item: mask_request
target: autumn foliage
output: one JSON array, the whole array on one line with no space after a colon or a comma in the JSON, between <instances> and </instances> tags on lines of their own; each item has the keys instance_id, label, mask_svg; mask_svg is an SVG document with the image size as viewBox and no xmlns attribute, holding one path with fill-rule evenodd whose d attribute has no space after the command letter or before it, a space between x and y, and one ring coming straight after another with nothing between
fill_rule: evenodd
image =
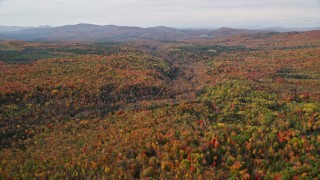
<instances>
[{"instance_id":1,"label":"autumn foliage","mask_svg":"<svg viewBox=\"0 0 320 180\"><path fill-rule=\"evenodd\" d=\"M144 40L124 43L48 43L9 41L0 41L0 179L21 178L63 178L152 179L301 179L318 179L320 172L320 41L316 32L293 34L278 34L244 35L214 40L201 40L195 39L177 42L165 42Z\"/></svg>"}]
</instances>

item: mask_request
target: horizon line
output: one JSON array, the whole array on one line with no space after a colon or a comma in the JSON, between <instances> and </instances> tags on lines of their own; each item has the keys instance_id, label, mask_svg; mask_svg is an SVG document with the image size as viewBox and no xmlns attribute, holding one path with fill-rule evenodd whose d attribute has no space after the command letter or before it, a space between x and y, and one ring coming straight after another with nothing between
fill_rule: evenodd
<instances>
[{"instance_id":1,"label":"horizon line","mask_svg":"<svg viewBox=\"0 0 320 180\"><path fill-rule=\"evenodd\" d=\"M132 25L128 25L108 24L103 24L87 23L83 22L85 23L66 24L60 25L48 25L50 24L42 25L32 25L28 26L18 25L1 25L0 23L0 27L13 27L32 28L46 28L44 27L53 28L67 26L86 25L105 26L110 26L129 27L148 28L162 27L180 29L212 29L229 28L258 29L281 28L279 29L320 29L320 25L318 26L284 26L272 25L268 26L260 25L240 25L226 26L222 25L210 26L172 26L162 25L148 26Z\"/></svg>"}]
</instances>

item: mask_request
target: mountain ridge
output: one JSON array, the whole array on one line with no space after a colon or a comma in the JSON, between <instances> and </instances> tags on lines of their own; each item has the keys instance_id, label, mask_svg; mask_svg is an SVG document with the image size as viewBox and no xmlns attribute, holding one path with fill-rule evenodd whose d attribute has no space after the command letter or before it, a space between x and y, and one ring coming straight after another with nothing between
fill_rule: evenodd
<instances>
[{"instance_id":1,"label":"mountain ridge","mask_svg":"<svg viewBox=\"0 0 320 180\"><path fill-rule=\"evenodd\" d=\"M200 38L198 37L206 38L219 37L233 35L243 33L252 33L263 32L265 31L254 30L240 29L226 28L222 28L214 30L208 29L178 29L170 27L162 26L151 27L145 28L134 26L101 25L88 24L80 23L82 24L60 26L56 27L39 27L23 29L16 31L4 32L0 32L0 39L5 40L16 39L16 40L39 41L92 41L96 42L103 41L130 41L140 39L165 40L169 41L182 40L193 38Z\"/></svg>"},{"instance_id":2,"label":"mountain ridge","mask_svg":"<svg viewBox=\"0 0 320 180\"><path fill-rule=\"evenodd\" d=\"M73 25L68 25L53 27L49 26L29 27L9 26L0 26L0 40L14 40L37 41L68 41L91 42L126 41L131 41L144 39L149 40L153 40L176 41L202 38L203 39L212 39L236 35L266 33L273 33L290 32L288 28L272 27L259 30L260 29L249 29L237 28L223 27L216 29L181 29L164 26L147 27L129 26L107 25L99 25L83 23ZM297 29L293 32L303 32L304 29ZM315 31L316 28L310 29Z\"/></svg>"}]
</instances>

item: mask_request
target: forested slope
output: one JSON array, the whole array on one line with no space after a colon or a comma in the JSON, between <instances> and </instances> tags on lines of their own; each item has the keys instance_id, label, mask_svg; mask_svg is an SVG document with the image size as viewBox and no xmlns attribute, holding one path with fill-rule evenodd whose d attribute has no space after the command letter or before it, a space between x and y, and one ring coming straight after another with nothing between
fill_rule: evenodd
<instances>
[{"instance_id":1,"label":"forested slope","mask_svg":"<svg viewBox=\"0 0 320 180\"><path fill-rule=\"evenodd\" d=\"M194 39L186 41L167 42L152 40L140 40L123 43L78 43L74 42L52 43L0 41L0 138L0 178L7 178L81 178L88 177L121 179L144 178L183 179L181 178L216 179L270 179L319 178L320 170L320 40L318 31L301 33L269 33L237 35L214 40Z\"/></svg>"}]
</instances>

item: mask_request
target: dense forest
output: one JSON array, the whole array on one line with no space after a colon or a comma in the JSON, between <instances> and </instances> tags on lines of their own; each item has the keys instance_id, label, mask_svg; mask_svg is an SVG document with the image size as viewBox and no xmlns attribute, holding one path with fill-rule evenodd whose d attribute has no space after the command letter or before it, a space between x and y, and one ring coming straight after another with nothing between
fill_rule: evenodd
<instances>
[{"instance_id":1,"label":"dense forest","mask_svg":"<svg viewBox=\"0 0 320 180\"><path fill-rule=\"evenodd\" d=\"M133 179L314 179L320 179L320 31L272 33L245 33L215 38L197 38L175 41L167 41L144 39L125 42L34 42L8 40L0 42L0 179L60 178Z\"/></svg>"}]
</instances>

